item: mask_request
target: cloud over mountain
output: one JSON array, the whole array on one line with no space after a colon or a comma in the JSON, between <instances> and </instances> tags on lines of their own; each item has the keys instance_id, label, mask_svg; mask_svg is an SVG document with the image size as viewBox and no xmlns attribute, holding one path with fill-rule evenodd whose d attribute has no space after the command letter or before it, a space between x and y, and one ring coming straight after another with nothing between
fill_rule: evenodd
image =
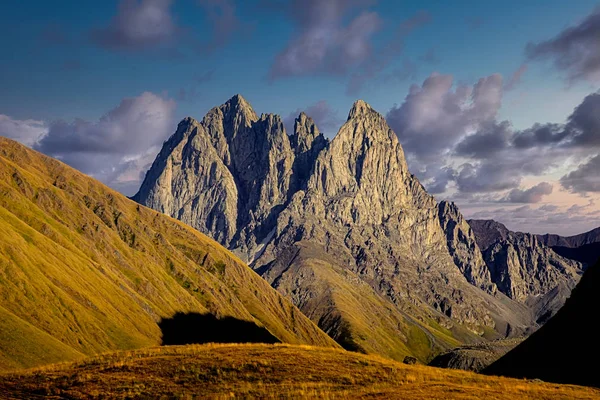
<instances>
[{"instance_id":1,"label":"cloud over mountain","mask_svg":"<svg viewBox=\"0 0 600 400\"><path fill-rule=\"evenodd\" d=\"M122 0L119 4L117 13L112 19L108 25L102 28L94 29L91 33L92 40L102 47L124 50L139 50L164 44L172 39L176 31L176 26L171 12L172 0Z\"/></svg>"},{"instance_id":2,"label":"cloud over mountain","mask_svg":"<svg viewBox=\"0 0 600 400\"><path fill-rule=\"evenodd\" d=\"M595 83L600 82L600 7L596 7L585 19L578 24L565 29L551 39L537 43L529 43L526 48L526 55L531 60L551 60L557 69L565 72L569 81L585 80Z\"/></svg>"}]
</instances>

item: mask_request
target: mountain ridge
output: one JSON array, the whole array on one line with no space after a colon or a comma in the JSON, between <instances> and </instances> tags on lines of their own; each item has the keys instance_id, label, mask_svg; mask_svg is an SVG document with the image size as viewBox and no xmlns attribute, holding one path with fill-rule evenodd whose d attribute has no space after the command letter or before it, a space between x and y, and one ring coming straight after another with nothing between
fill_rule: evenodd
<instances>
[{"instance_id":1,"label":"mountain ridge","mask_svg":"<svg viewBox=\"0 0 600 400\"><path fill-rule=\"evenodd\" d=\"M186 134L177 134L177 145L164 145L134 200L181 220L217 239L249 264L333 337L351 337L350 341L368 353L386 347L368 340L369 309L380 309L381 300L391 308L374 323L403 341L381 354L397 357L416 354L424 361L433 353L463 342L477 341L481 335L504 336L506 332L523 333L534 326L526 306L515 303L496 290L488 275L471 231L458 211L437 203L409 171L402 147L383 117L362 100L354 103L343 126L331 141L323 140L312 120L300 115L296 120L293 133L287 134L280 117L268 113L254 119L250 104L244 100L242 108L231 106L240 99L234 98L208 112L201 122L186 128ZM355 315L348 306L350 298L337 295L352 280L351 290L361 290L365 310ZM308 138L307 147L312 150L301 163L296 160L300 135ZM330 306L323 308L310 301L302 301L298 293L320 297ZM415 325L423 343L404 348ZM213 204L226 216L218 217L222 224L209 223L208 215L215 215ZM445 231L442 224L456 228L456 235ZM219 226L230 228L225 235ZM256 141L239 141L242 136ZM214 202L205 205L206 197Z\"/></svg>"}]
</instances>

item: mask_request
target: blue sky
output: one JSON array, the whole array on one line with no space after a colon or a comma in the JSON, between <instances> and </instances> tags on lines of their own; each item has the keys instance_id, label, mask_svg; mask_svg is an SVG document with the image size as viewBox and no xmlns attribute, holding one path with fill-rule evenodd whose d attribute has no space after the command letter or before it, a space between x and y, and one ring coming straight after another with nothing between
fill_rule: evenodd
<instances>
[{"instance_id":1,"label":"blue sky","mask_svg":"<svg viewBox=\"0 0 600 400\"><path fill-rule=\"evenodd\" d=\"M527 55L526 46L548 41L592 15L599 2L590 0L468 1L378 1L370 0L292 1L261 0L247 1L219 0L25 1L3 3L0 19L0 111L0 134L18 139L67 162L129 194L138 183L140 172L155 155L159 144L175 129L176 121L188 115L200 119L211 108L240 92L259 112L278 113L285 118L301 110L313 110L327 135L332 138L354 101L361 97L390 120L404 118L394 126L412 130L406 112L393 113L405 104L412 84L421 89L426 79L436 73L452 77L451 92L461 85L473 89L480 79L500 74L501 99L493 107L493 117L482 117L478 127L461 125L451 146L493 122L510 121L514 135L536 124L564 123L586 96L599 90L593 70L580 79L569 79L572 66L561 68L554 62L564 56L558 45L543 57ZM595 152L577 152L577 160L567 156L555 167L519 175L512 188L508 183L476 191L466 188L457 177L465 162L483 170L485 161L472 155L451 158L435 169L450 167L456 174L437 196L456 200L468 215L503 217L515 228L539 230L577 231L547 222L574 206L587 207L584 221L600 224L594 183L586 182L584 191L560 179L581 166L577 162L592 161ZM130 134L129 140L115 139L120 147L130 150L116 154L82 145L68 154L60 148L60 137L72 143L74 134L100 140L108 130L111 138ZM441 179L420 149L411 154L411 137L406 136L411 167L423 181L437 187ZM302 40L323 32L338 37L310 64L297 48ZM555 188L538 202L506 202L512 189L525 191L545 181ZM144 128L153 134L138 133L128 114L132 110L158 118ZM151 9L160 23L152 25L138 15ZM531 220L516 219L513 214L524 206L531 212ZM540 206L556 205L556 212L538 216ZM449 147L441 150L445 156L456 153ZM126 28L139 23L140 33ZM361 85L352 86L356 75ZM91 153L99 158L88 163ZM593 38L584 43L595 46ZM123 99L138 99L130 104Z\"/></svg>"}]
</instances>

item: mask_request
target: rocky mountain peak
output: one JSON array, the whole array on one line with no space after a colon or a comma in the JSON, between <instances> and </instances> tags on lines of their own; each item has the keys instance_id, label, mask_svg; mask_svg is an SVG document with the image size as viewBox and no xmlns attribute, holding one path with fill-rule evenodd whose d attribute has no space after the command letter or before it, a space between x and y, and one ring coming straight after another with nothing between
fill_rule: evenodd
<instances>
[{"instance_id":1,"label":"rocky mountain peak","mask_svg":"<svg viewBox=\"0 0 600 400\"><path fill-rule=\"evenodd\" d=\"M354 103L347 120L332 141L328 142L308 115L301 113L296 120L293 133L287 136L279 116L264 113L259 119L242 96L235 96L227 102L211 110L195 129L196 133L183 139L178 147L161 155L170 162L155 164L143 192L136 200L177 218L208 234L232 250L280 291L285 294L328 333L346 343L357 341L366 349L379 348L385 354L390 351L385 339L370 341L364 327L390 332L390 336L402 342L415 320L432 321L447 328L462 324L464 337L483 334L485 326L504 334L508 323L517 331L528 326L530 317L521 311L521 304L498 301L471 231L455 205L444 204L439 208L435 200L409 171L399 140L382 116L361 99ZM353 299L360 299L359 312Z\"/></svg>"},{"instance_id":2,"label":"rocky mountain peak","mask_svg":"<svg viewBox=\"0 0 600 400\"><path fill-rule=\"evenodd\" d=\"M472 219L467 221L473 230L475 234L477 242L481 250L484 251L499 239L506 239L510 232L505 225L493 220L478 220Z\"/></svg>"},{"instance_id":3,"label":"rocky mountain peak","mask_svg":"<svg viewBox=\"0 0 600 400\"><path fill-rule=\"evenodd\" d=\"M490 274L476 241L474 233L454 202L441 201L438 206L440 223L446 235L448 248L453 258L455 263L470 283L492 294L496 293L497 289L496 285L492 283Z\"/></svg>"},{"instance_id":4,"label":"rocky mountain peak","mask_svg":"<svg viewBox=\"0 0 600 400\"><path fill-rule=\"evenodd\" d=\"M319 148L318 152L326 145L327 140L320 132L313 119L305 114L304 112L301 112L299 116L295 119L294 130L290 136L291 144L296 154L301 154L311 150L315 145Z\"/></svg>"},{"instance_id":5,"label":"rocky mountain peak","mask_svg":"<svg viewBox=\"0 0 600 400\"><path fill-rule=\"evenodd\" d=\"M361 116L367 115L370 113L377 113L370 105L363 100L358 99L360 100L355 101L350 111L348 116L348 120Z\"/></svg>"}]
</instances>

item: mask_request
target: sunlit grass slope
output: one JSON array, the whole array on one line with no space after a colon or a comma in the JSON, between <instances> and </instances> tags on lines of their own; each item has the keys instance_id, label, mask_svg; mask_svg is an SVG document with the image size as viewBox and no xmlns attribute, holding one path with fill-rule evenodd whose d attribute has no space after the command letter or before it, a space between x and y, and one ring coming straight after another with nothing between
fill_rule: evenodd
<instances>
[{"instance_id":1,"label":"sunlit grass slope","mask_svg":"<svg viewBox=\"0 0 600 400\"><path fill-rule=\"evenodd\" d=\"M210 345L166 347L114 353L71 364L55 365L21 373L0 376L0 397L29 399L33 395L54 396L58 398L244 398L297 398L301 397L320 398L444 399L592 399L600 397L600 391L588 388L506 378L490 377L464 371L446 370L417 365L406 365L386 359L333 349L304 346L251 344L245 345Z\"/></svg>"},{"instance_id":2,"label":"sunlit grass slope","mask_svg":"<svg viewBox=\"0 0 600 400\"><path fill-rule=\"evenodd\" d=\"M57 161L42 155L8 139L0 138L0 369L30 367L51 362L70 360L110 350L130 349L160 344L160 330L156 322L177 312L209 312L221 316L228 315L264 326L282 342L328 346L337 346L332 340L248 267L213 240L175 220L139 205L96 181Z\"/></svg>"}]
</instances>

